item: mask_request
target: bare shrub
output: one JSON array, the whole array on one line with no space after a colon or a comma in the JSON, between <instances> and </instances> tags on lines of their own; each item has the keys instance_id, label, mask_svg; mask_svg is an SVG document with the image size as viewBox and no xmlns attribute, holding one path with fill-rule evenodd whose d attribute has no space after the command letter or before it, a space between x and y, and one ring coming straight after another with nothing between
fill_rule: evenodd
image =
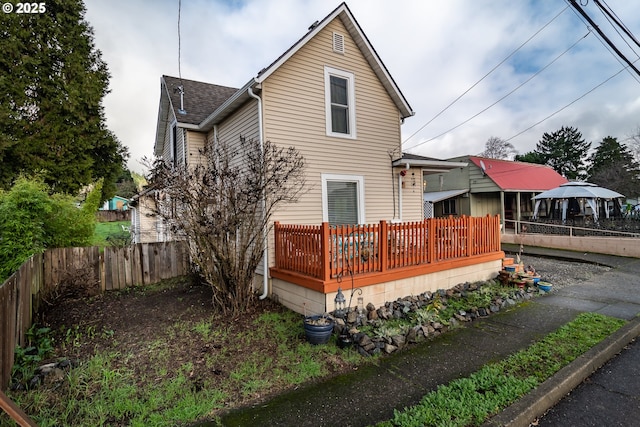
<instances>
[{"instance_id":1,"label":"bare shrub","mask_svg":"<svg viewBox=\"0 0 640 427\"><path fill-rule=\"evenodd\" d=\"M161 194L156 212L170 227L175 238L188 239L191 257L204 281L213 288L213 302L215 307L227 313L236 313L244 311L254 299L253 281L256 270L262 260L265 238L272 227L271 218L276 208L283 204L297 201L305 186L304 159L294 147L282 148L268 141L262 145L258 140L241 138L237 144L222 144L216 141L209 142L202 153L202 161L194 165L168 167L163 161L155 161L151 182Z\"/></svg>"}]
</instances>

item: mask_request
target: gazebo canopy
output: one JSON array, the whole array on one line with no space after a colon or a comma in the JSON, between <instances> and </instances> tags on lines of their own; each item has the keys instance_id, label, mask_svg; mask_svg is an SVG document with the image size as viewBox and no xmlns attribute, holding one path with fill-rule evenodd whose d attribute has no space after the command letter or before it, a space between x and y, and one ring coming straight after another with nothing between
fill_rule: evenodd
<instances>
[{"instance_id":1,"label":"gazebo canopy","mask_svg":"<svg viewBox=\"0 0 640 427\"><path fill-rule=\"evenodd\" d=\"M608 199L621 198L625 196L612 190L602 187L597 186L596 184L585 182L568 182L550 190L541 193L534 197L535 200L552 199L582 198L593 199Z\"/></svg>"},{"instance_id":2,"label":"gazebo canopy","mask_svg":"<svg viewBox=\"0 0 640 427\"><path fill-rule=\"evenodd\" d=\"M625 197L625 196L612 190L598 186L592 183L584 182L568 182L550 190L540 193L532 199L536 200L533 218L537 217L541 200L558 199L562 200L562 220L565 221L567 210L569 203L569 199L585 199L588 204L591 208L593 212L594 220L598 221L598 200L611 200ZM605 209L605 214L608 219L609 212Z\"/></svg>"}]
</instances>

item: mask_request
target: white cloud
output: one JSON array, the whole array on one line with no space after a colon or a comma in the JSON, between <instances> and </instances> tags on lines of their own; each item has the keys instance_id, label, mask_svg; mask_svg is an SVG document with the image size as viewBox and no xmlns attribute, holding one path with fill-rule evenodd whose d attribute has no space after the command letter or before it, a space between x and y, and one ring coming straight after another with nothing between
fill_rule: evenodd
<instances>
[{"instance_id":1,"label":"white cloud","mask_svg":"<svg viewBox=\"0 0 640 427\"><path fill-rule=\"evenodd\" d=\"M545 0L524 2L508 0L427 2L419 0L352 0L347 4L417 114L403 125L403 136L408 138L568 5L564 2ZM139 170L138 159L152 153L160 92L159 79L162 74L178 75L177 1L88 0L86 18L95 30L95 41L112 73L111 92L105 100L107 124L131 151L130 167ZM321 0L253 0L239 1L183 0L181 16L181 70L184 77L238 88L274 60L306 32L309 25L325 16L340 3ZM456 130L415 149L418 153L441 158L481 152L489 136L509 138L571 102L618 71L622 66L603 46L594 34L590 34L568 53L530 82L500 103ZM407 145L413 145L443 133L477 113L513 89L587 33L587 28L570 7L516 55L410 140ZM543 133L554 131L565 125L577 127L586 139L596 143L609 134L624 140L640 123L640 83L625 72L557 115L511 141L520 152L532 150ZM608 0L609 4L634 34L640 35L640 17L630 1ZM586 10L633 61L639 57L620 40L590 1Z\"/></svg>"}]
</instances>

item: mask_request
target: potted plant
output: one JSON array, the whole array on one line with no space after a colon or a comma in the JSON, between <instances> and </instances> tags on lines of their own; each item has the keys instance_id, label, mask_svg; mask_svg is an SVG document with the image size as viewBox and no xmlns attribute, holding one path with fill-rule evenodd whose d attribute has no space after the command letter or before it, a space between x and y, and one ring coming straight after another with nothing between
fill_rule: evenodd
<instances>
[{"instance_id":1,"label":"potted plant","mask_svg":"<svg viewBox=\"0 0 640 427\"><path fill-rule=\"evenodd\" d=\"M311 316L305 316L304 321L304 329L306 338L308 342L314 345L325 344L330 340L334 327L334 321L332 318L325 315L313 315Z\"/></svg>"}]
</instances>

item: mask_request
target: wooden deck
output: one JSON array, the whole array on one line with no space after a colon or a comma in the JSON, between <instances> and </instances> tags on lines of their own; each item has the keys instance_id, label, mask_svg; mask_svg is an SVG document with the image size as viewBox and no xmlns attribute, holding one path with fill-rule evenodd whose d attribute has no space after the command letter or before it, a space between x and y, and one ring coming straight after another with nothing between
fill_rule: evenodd
<instances>
[{"instance_id":1,"label":"wooden deck","mask_svg":"<svg viewBox=\"0 0 640 427\"><path fill-rule=\"evenodd\" d=\"M500 248L500 216L472 217L463 217L433 218L418 222L390 223L383 221L377 224L332 227L327 222L320 225L286 225L275 222L275 266L271 268L271 276L324 293L334 292L342 280L353 275L356 286L363 286L436 272L501 258L505 255Z\"/></svg>"}]
</instances>

